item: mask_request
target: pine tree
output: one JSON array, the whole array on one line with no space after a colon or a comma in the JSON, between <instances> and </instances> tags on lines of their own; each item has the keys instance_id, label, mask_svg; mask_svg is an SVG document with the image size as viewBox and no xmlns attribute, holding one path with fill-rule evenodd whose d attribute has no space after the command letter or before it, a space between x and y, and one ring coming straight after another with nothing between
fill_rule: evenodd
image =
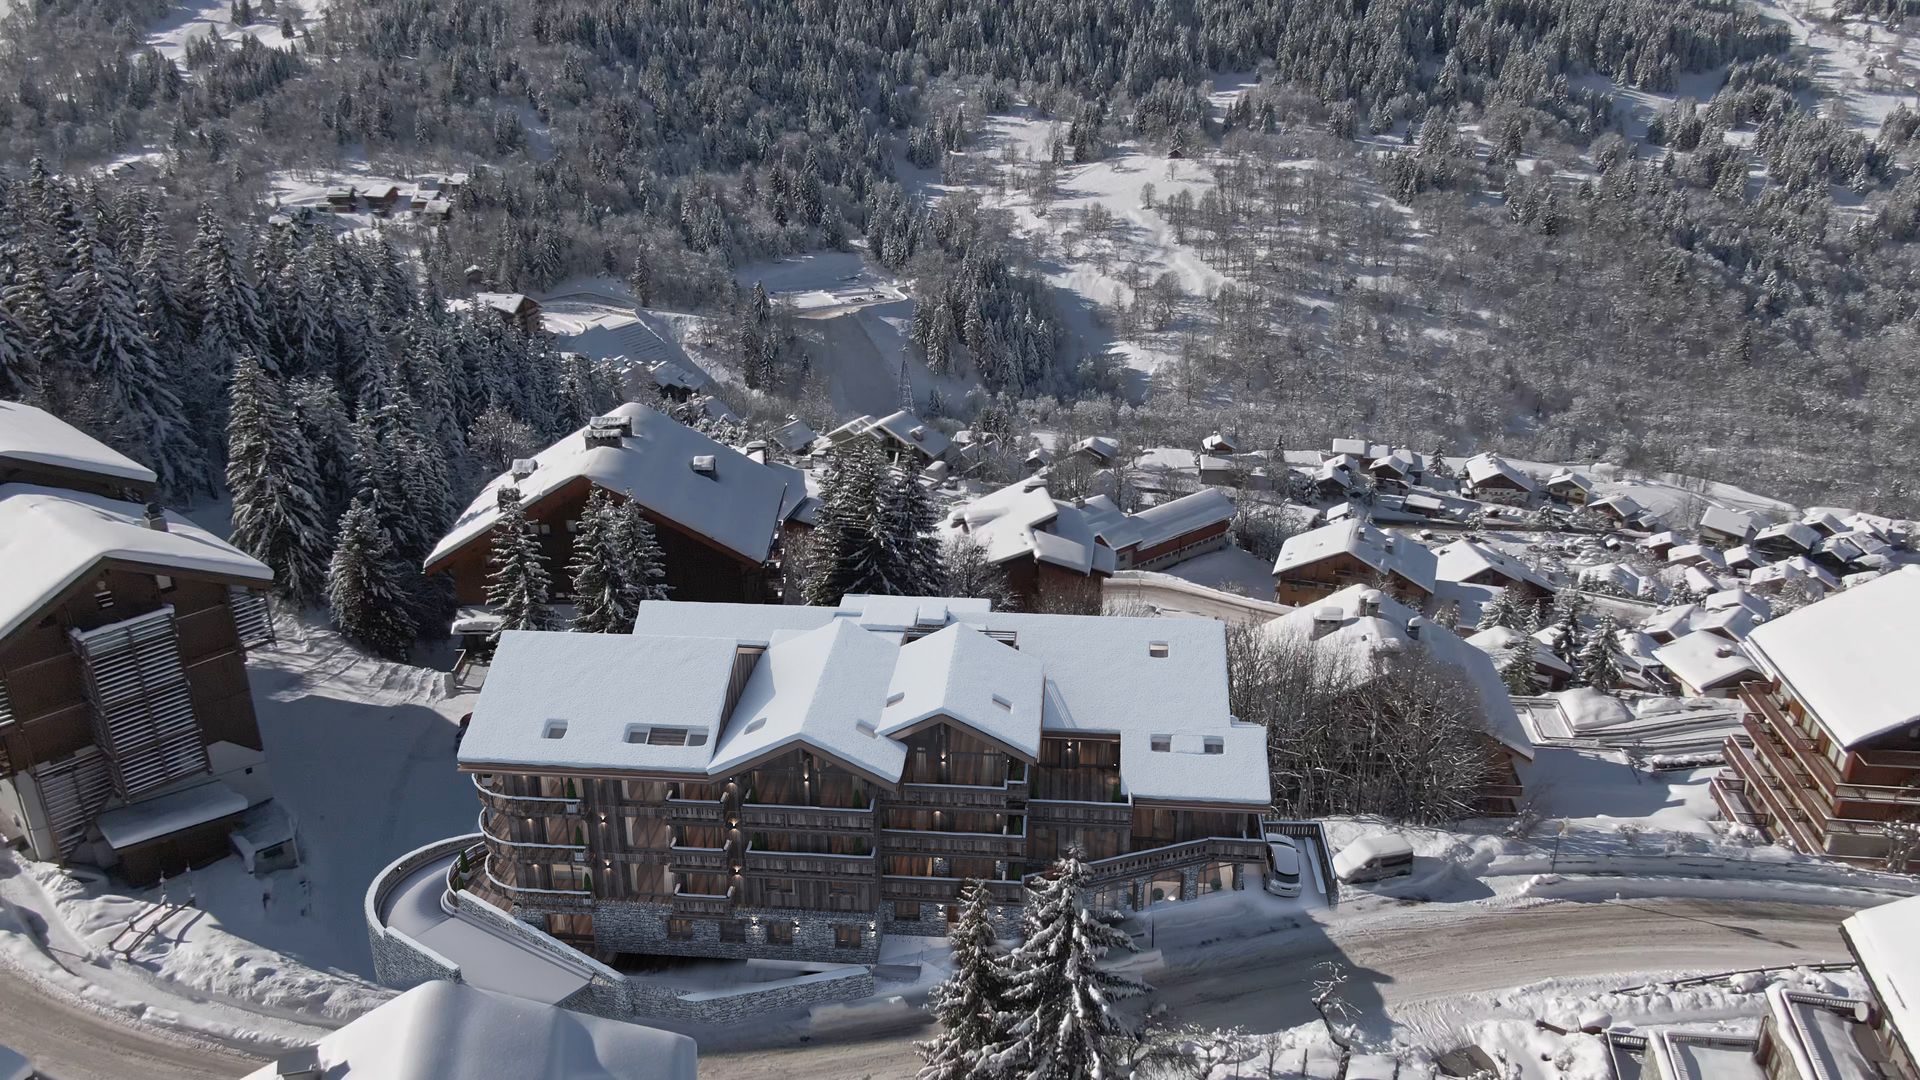
<instances>
[{"instance_id":1,"label":"pine tree","mask_svg":"<svg viewBox=\"0 0 1920 1080\"><path fill-rule=\"evenodd\" d=\"M984 546L967 535L956 535L947 542L943 555L945 579L935 593L945 596L988 599L995 611L1019 610L1018 596L1013 590L1006 571L988 560Z\"/></svg>"},{"instance_id":2,"label":"pine tree","mask_svg":"<svg viewBox=\"0 0 1920 1080\"><path fill-rule=\"evenodd\" d=\"M503 630L546 630L552 624L549 607L550 579L538 534L532 522L527 518L517 487L503 486L497 494L499 517L494 529L486 602L501 619Z\"/></svg>"},{"instance_id":3,"label":"pine tree","mask_svg":"<svg viewBox=\"0 0 1920 1080\"><path fill-rule=\"evenodd\" d=\"M973 881L963 890L961 915L950 933L953 972L929 994L929 1004L941 1031L933 1039L916 1045L925 1062L916 1080L971 1080L985 1075L985 1059L1002 1040L1001 1018L1006 1008L1006 973L1003 959L996 952L996 936L990 917L990 896L983 882Z\"/></svg>"},{"instance_id":4,"label":"pine tree","mask_svg":"<svg viewBox=\"0 0 1920 1080\"><path fill-rule=\"evenodd\" d=\"M897 464L883 475L878 512L872 517L873 543L883 554L876 586L862 591L887 595L938 595L944 579L941 542L933 533L937 518L930 498L912 469Z\"/></svg>"},{"instance_id":5,"label":"pine tree","mask_svg":"<svg viewBox=\"0 0 1920 1080\"><path fill-rule=\"evenodd\" d=\"M1533 635L1538 631L1538 610L1536 604L1516 602L1518 608L1517 625L1512 627L1518 636L1515 644L1503 661L1500 670L1503 680L1512 694L1524 696L1534 694L1537 689L1535 665L1538 644Z\"/></svg>"},{"instance_id":6,"label":"pine tree","mask_svg":"<svg viewBox=\"0 0 1920 1080\"><path fill-rule=\"evenodd\" d=\"M633 590L636 602L667 599L673 587L665 583L666 571L664 557L655 529L638 503L629 498L616 505L617 542L622 554L622 574L628 587ZM626 629L632 628L630 619Z\"/></svg>"},{"instance_id":7,"label":"pine tree","mask_svg":"<svg viewBox=\"0 0 1920 1080\"><path fill-rule=\"evenodd\" d=\"M1111 1075L1110 1041L1128 1032L1125 1020L1114 1010L1114 1001L1145 992L1145 985L1132 978L1099 969L1099 962L1112 947L1131 947L1129 939L1103 916L1086 909L1083 896L1092 873L1076 849L1056 863L1051 879L1031 890L1025 920L1025 941L1009 955L1007 999L1011 1016L1005 1040L988 1059L995 1075L1014 1075L1033 1080L1088 1080Z\"/></svg>"},{"instance_id":8,"label":"pine tree","mask_svg":"<svg viewBox=\"0 0 1920 1080\"><path fill-rule=\"evenodd\" d=\"M1576 666L1583 686L1590 686L1604 693L1612 694L1621 683L1622 673L1617 643L1618 624L1611 613L1603 616L1598 626L1586 639L1581 648Z\"/></svg>"},{"instance_id":9,"label":"pine tree","mask_svg":"<svg viewBox=\"0 0 1920 1080\"><path fill-rule=\"evenodd\" d=\"M411 567L396 557L377 513L378 494L369 498L355 497L339 523L339 538L329 566L326 595L335 625L344 636L381 656L396 660L405 659L417 634L407 584L412 576Z\"/></svg>"},{"instance_id":10,"label":"pine tree","mask_svg":"<svg viewBox=\"0 0 1920 1080\"><path fill-rule=\"evenodd\" d=\"M36 371L32 352L25 335L8 314L4 307L0 307L0 399L25 400L31 395Z\"/></svg>"},{"instance_id":11,"label":"pine tree","mask_svg":"<svg viewBox=\"0 0 1920 1080\"><path fill-rule=\"evenodd\" d=\"M274 569L278 591L300 602L317 598L325 587L328 559L328 527L316 495L319 486L310 450L286 402L284 390L250 353L242 353L235 365L228 426L227 484L233 498L232 543Z\"/></svg>"},{"instance_id":12,"label":"pine tree","mask_svg":"<svg viewBox=\"0 0 1920 1080\"><path fill-rule=\"evenodd\" d=\"M1512 627L1517 620L1513 598L1508 589L1502 588L1497 590L1494 599L1482 607L1478 629L1487 630L1503 626Z\"/></svg>"},{"instance_id":13,"label":"pine tree","mask_svg":"<svg viewBox=\"0 0 1920 1080\"><path fill-rule=\"evenodd\" d=\"M628 578L623 520L613 495L596 486L591 493L573 538L573 555L569 566L576 612L572 630L589 633L630 633L638 602L637 588Z\"/></svg>"},{"instance_id":14,"label":"pine tree","mask_svg":"<svg viewBox=\"0 0 1920 1080\"><path fill-rule=\"evenodd\" d=\"M861 438L836 452L822 480L822 503L810 549L811 558L805 590L806 603L818 606L837 606L844 595L874 592L887 557L874 542L876 516L886 463L877 442Z\"/></svg>"},{"instance_id":15,"label":"pine tree","mask_svg":"<svg viewBox=\"0 0 1920 1080\"><path fill-rule=\"evenodd\" d=\"M188 255L189 289L199 342L210 360L224 373L241 353L262 349L267 339L266 327L260 313L258 295L240 256L217 213L209 204L200 212L196 236ZM277 371L277 363L269 358L255 357L269 371Z\"/></svg>"}]
</instances>

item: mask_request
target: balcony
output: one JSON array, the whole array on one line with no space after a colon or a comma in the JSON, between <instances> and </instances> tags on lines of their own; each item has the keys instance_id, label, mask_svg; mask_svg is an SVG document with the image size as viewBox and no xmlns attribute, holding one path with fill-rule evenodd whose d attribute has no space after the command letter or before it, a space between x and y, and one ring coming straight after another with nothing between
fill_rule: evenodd
<instances>
[{"instance_id":1,"label":"balcony","mask_svg":"<svg viewBox=\"0 0 1920 1080\"><path fill-rule=\"evenodd\" d=\"M500 793L483 780L483 774L472 774L472 783L483 804L498 812L514 817L538 817L558 815L578 815L581 811L579 798L512 796ZM498 784L500 778L494 777L491 783Z\"/></svg>"},{"instance_id":2,"label":"balcony","mask_svg":"<svg viewBox=\"0 0 1920 1080\"><path fill-rule=\"evenodd\" d=\"M495 812L488 808L483 807L478 816L477 827L488 843L511 849L532 858L565 859L575 862L585 862L586 845L582 843L558 843L514 840L498 835L490 825Z\"/></svg>"},{"instance_id":3,"label":"balcony","mask_svg":"<svg viewBox=\"0 0 1920 1080\"><path fill-rule=\"evenodd\" d=\"M1150 876L1161 871L1218 862L1265 862L1268 857L1265 841L1254 838L1215 837L1190 841L1089 862L1095 884Z\"/></svg>"},{"instance_id":4,"label":"balcony","mask_svg":"<svg viewBox=\"0 0 1920 1080\"><path fill-rule=\"evenodd\" d=\"M870 878L875 874L876 859L872 854L860 855L768 851L750 847L744 857L745 870L752 873L799 877Z\"/></svg>"},{"instance_id":5,"label":"balcony","mask_svg":"<svg viewBox=\"0 0 1920 1080\"><path fill-rule=\"evenodd\" d=\"M874 814L873 808L836 808L743 802L739 807L739 827L744 830L758 828L868 834L873 830Z\"/></svg>"},{"instance_id":6,"label":"balcony","mask_svg":"<svg viewBox=\"0 0 1920 1080\"><path fill-rule=\"evenodd\" d=\"M905 783L888 799L892 805L908 807L1002 810L1023 805L1028 799L1028 784L1023 781L1009 781L1006 785L979 786L920 783Z\"/></svg>"},{"instance_id":7,"label":"balcony","mask_svg":"<svg viewBox=\"0 0 1920 1080\"><path fill-rule=\"evenodd\" d=\"M951 832L911 829L883 829L882 834L888 854L918 854L1024 860L1027 853L1027 838L1024 833L993 833Z\"/></svg>"},{"instance_id":8,"label":"balcony","mask_svg":"<svg viewBox=\"0 0 1920 1080\"><path fill-rule=\"evenodd\" d=\"M482 865L482 871L489 886L517 906L587 908L593 904L593 894L588 889L554 889L526 887L508 883L497 876L494 871L495 856L489 852Z\"/></svg>"},{"instance_id":9,"label":"balcony","mask_svg":"<svg viewBox=\"0 0 1920 1080\"><path fill-rule=\"evenodd\" d=\"M1130 828L1132 820L1132 806L1124 802L1090 802L1032 799L1028 804L1030 816L1035 823L1083 824Z\"/></svg>"},{"instance_id":10,"label":"balcony","mask_svg":"<svg viewBox=\"0 0 1920 1080\"><path fill-rule=\"evenodd\" d=\"M684 825L723 824L725 818L722 800L687 800L669 797L664 803L665 809L664 817L671 824Z\"/></svg>"},{"instance_id":11,"label":"balcony","mask_svg":"<svg viewBox=\"0 0 1920 1080\"><path fill-rule=\"evenodd\" d=\"M711 872L726 873L731 871L729 849L725 847L713 848L686 847L675 844L668 847L667 863L670 868L676 871Z\"/></svg>"},{"instance_id":12,"label":"balcony","mask_svg":"<svg viewBox=\"0 0 1920 1080\"><path fill-rule=\"evenodd\" d=\"M888 901L900 900L947 904L956 903L968 881L960 878L888 875L881 878L881 899ZM1016 881L986 881L986 886L993 902L1001 904L1021 904L1026 899L1023 883Z\"/></svg>"},{"instance_id":13,"label":"balcony","mask_svg":"<svg viewBox=\"0 0 1920 1080\"><path fill-rule=\"evenodd\" d=\"M670 903L675 913L699 915L726 915L731 911L736 895L736 888L730 885L724 894L702 894L686 892L683 886L677 884Z\"/></svg>"}]
</instances>

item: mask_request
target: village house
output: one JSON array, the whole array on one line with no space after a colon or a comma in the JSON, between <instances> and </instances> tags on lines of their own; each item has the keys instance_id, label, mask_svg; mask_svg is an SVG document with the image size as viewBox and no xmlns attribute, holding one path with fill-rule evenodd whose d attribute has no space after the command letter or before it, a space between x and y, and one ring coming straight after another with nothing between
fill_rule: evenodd
<instances>
[{"instance_id":1,"label":"village house","mask_svg":"<svg viewBox=\"0 0 1920 1080\"><path fill-rule=\"evenodd\" d=\"M1610 519L1618 525L1625 526L1633 526L1645 522L1648 517L1648 511L1629 495L1621 493L1588 502L1588 508Z\"/></svg>"},{"instance_id":2,"label":"village house","mask_svg":"<svg viewBox=\"0 0 1920 1080\"><path fill-rule=\"evenodd\" d=\"M1760 529L1751 539L1750 546L1764 555L1777 559L1809 554L1816 549L1823 537L1810 526L1799 522L1782 522Z\"/></svg>"},{"instance_id":3,"label":"village house","mask_svg":"<svg viewBox=\"0 0 1920 1080\"><path fill-rule=\"evenodd\" d=\"M1888 1067L1881 1074L1891 1073L1903 1080L1920 1080L1920 1056L1915 1052L1920 1043L1920 943L1912 929L1920 924L1920 899L1910 897L1860 910L1841 923L1841 937L1857 963L1874 1007L1870 1022L1874 1041Z\"/></svg>"},{"instance_id":4,"label":"village house","mask_svg":"<svg viewBox=\"0 0 1920 1080\"><path fill-rule=\"evenodd\" d=\"M769 437L772 442L787 454L794 455L804 454L820 437L803 421L795 417L789 416L786 423L774 430Z\"/></svg>"},{"instance_id":5,"label":"village house","mask_svg":"<svg viewBox=\"0 0 1920 1080\"><path fill-rule=\"evenodd\" d=\"M514 487L539 533L557 601L571 588L567 567L572 555L573 535L592 491L596 488L639 504L656 530L672 595L683 599L758 602L772 598L779 583L769 567L778 539L789 530L803 528L808 498L803 473L788 466L758 462L650 408L632 403L620 406L495 478L477 495L427 557L425 572L450 574L459 604L485 603L500 489Z\"/></svg>"},{"instance_id":6,"label":"village house","mask_svg":"<svg viewBox=\"0 0 1920 1080\"><path fill-rule=\"evenodd\" d=\"M1261 883L1267 853L1259 821L1270 801L1264 729L1236 721L1229 712L1225 630L1219 621L997 613L982 599L848 596L839 608L644 602L631 635L506 632L457 757L481 801L481 831L457 887L583 952L608 960L622 953L874 963L886 933L944 934L968 880L985 881L1003 932L1015 933L1027 879L1073 847L1092 861L1094 905L1123 910Z\"/></svg>"},{"instance_id":7,"label":"village house","mask_svg":"<svg viewBox=\"0 0 1920 1080\"><path fill-rule=\"evenodd\" d=\"M916 458L923 463L944 459L952 444L945 434L904 409L882 417L864 415L839 426L823 436L826 446L836 448L864 438L878 441L895 457L905 456Z\"/></svg>"},{"instance_id":8,"label":"village house","mask_svg":"<svg viewBox=\"0 0 1920 1080\"><path fill-rule=\"evenodd\" d=\"M1343 521L1287 538L1273 568L1276 584L1275 601L1292 605L1308 604L1355 584L1384 584L1390 595L1411 607L1423 610L1434 593L1437 566L1434 552L1413 539L1386 532L1360 521Z\"/></svg>"},{"instance_id":9,"label":"village house","mask_svg":"<svg viewBox=\"0 0 1920 1080\"><path fill-rule=\"evenodd\" d=\"M1465 490L1476 499L1524 504L1531 499L1536 489L1536 483L1523 472L1496 454L1482 453L1467 459L1464 465Z\"/></svg>"},{"instance_id":10,"label":"village house","mask_svg":"<svg viewBox=\"0 0 1920 1080\"><path fill-rule=\"evenodd\" d=\"M1675 680L1684 696L1731 698L1738 696L1739 685L1757 677L1760 671L1739 644L1719 634L1694 631L1677 637L1655 650L1654 657Z\"/></svg>"},{"instance_id":11,"label":"village house","mask_svg":"<svg viewBox=\"0 0 1920 1080\"><path fill-rule=\"evenodd\" d=\"M1114 438L1103 436L1092 436L1076 442L1070 449L1070 453L1078 456L1098 468L1109 467L1116 461L1121 451L1120 443Z\"/></svg>"},{"instance_id":12,"label":"village house","mask_svg":"<svg viewBox=\"0 0 1920 1080\"><path fill-rule=\"evenodd\" d=\"M1517 814L1525 801L1517 766L1534 759L1534 749L1521 724L1508 691L1488 653L1369 585L1354 585L1264 623L1260 631L1265 640L1281 648L1307 648L1338 661L1337 669L1364 683L1391 663L1420 656L1458 673L1477 696L1473 704L1485 728L1490 776L1480 792L1475 812L1486 815Z\"/></svg>"},{"instance_id":13,"label":"village house","mask_svg":"<svg viewBox=\"0 0 1920 1080\"><path fill-rule=\"evenodd\" d=\"M1534 602L1551 601L1557 590L1550 580L1518 558L1479 542L1463 538L1436 549L1435 577L1439 581L1486 585L1503 588L1520 599Z\"/></svg>"},{"instance_id":14,"label":"village house","mask_svg":"<svg viewBox=\"0 0 1920 1080\"><path fill-rule=\"evenodd\" d=\"M11 480L0 484L0 773L0 833L39 860L110 867L136 886L225 856L229 834L249 810L271 799L271 787L245 666L246 651L273 639L264 592L273 582L269 568L176 514L110 492L151 492L154 473L43 412L7 403L0 406L0 466Z\"/></svg>"},{"instance_id":15,"label":"village house","mask_svg":"<svg viewBox=\"0 0 1920 1080\"><path fill-rule=\"evenodd\" d=\"M1756 531L1756 522L1750 514L1712 505L1704 511L1698 525L1698 535L1703 542L1725 547L1743 544L1753 537Z\"/></svg>"},{"instance_id":16,"label":"village house","mask_svg":"<svg viewBox=\"0 0 1920 1080\"><path fill-rule=\"evenodd\" d=\"M1910 677L1914 642L1920 639L1920 567L1908 567L1789 613L1754 629L1744 645L1759 668L1739 695L1748 708L1742 731L1729 737L1724 751L1730 768L1715 779L1713 791L1727 817L1765 829L1775 840L1805 852L1867 865L1880 865L1888 854L1887 822L1920 816L1920 690Z\"/></svg>"},{"instance_id":17,"label":"village house","mask_svg":"<svg viewBox=\"0 0 1920 1080\"><path fill-rule=\"evenodd\" d=\"M539 302L521 293L503 293L482 291L474 294L472 301L476 310L493 313L507 326L529 334L537 332L541 327Z\"/></svg>"},{"instance_id":18,"label":"village house","mask_svg":"<svg viewBox=\"0 0 1920 1080\"><path fill-rule=\"evenodd\" d=\"M1225 457L1232 457L1240 452L1238 444L1234 439L1216 430L1200 442L1200 449L1207 454Z\"/></svg>"},{"instance_id":19,"label":"village house","mask_svg":"<svg viewBox=\"0 0 1920 1080\"><path fill-rule=\"evenodd\" d=\"M1505 626L1495 626L1471 633L1465 640L1470 645L1490 657L1496 666L1505 662L1515 649L1527 649L1531 655L1535 686L1542 692L1552 692L1564 689L1570 684L1573 669L1540 640L1521 634L1518 630Z\"/></svg>"},{"instance_id":20,"label":"village house","mask_svg":"<svg viewBox=\"0 0 1920 1080\"><path fill-rule=\"evenodd\" d=\"M1594 484L1585 474L1573 470L1563 469L1556 472L1548 479L1545 490L1550 497L1575 506L1584 506L1594 497Z\"/></svg>"},{"instance_id":21,"label":"village house","mask_svg":"<svg viewBox=\"0 0 1920 1080\"><path fill-rule=\"evenodd\" d=\"M1369 462L1367 469L1377 482L1391 485L1403 490L1409 486L1420 483L1425 471L1421 456L1397 447L1386 454L1373 459Z\"/></svg>"}]
</instances>

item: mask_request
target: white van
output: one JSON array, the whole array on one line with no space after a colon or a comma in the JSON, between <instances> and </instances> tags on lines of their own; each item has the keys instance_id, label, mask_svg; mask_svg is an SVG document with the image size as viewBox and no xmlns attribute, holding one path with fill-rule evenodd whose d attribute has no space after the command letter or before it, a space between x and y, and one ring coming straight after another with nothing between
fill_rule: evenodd
<instances>
[{"instance_id":1,"label":"white van","mask_svg":"<svg viewBox=\"0 0 1920 1080\"><path fill-rule=\"evenodd\" d=\"M1414 854L1412 845L1399 835L1382 833L1364 836L1350 844L1335 857L1332 864L1335 874L1342 883L1366 882L1411 873Z\"/></svg>"},{"instance_id":2,"label":"white van","mask_svg":"<svg viewBox=\"0 0 1920 1080\"><path fill-rule=\"evenodd\" d=\"M1269 865L1265 889L1276 896L1288 898L1299 896L1301 890L1302 861L1299 847L1293 839L1279 834L1267 834L1266 839L1269 850Z\"/></svg>"}]
</instances>

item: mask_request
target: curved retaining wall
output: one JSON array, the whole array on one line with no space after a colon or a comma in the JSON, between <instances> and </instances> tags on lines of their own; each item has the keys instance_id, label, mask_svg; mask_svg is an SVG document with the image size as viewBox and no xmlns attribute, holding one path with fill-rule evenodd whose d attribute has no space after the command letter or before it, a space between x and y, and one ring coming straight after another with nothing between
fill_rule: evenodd
<instances>
[{"instance_id":1,"label":"curved retaining wall","mask_svg":"<svg viewBox=\"0 0 1920 1080\"><path fill-rule=\"evenodd\" d=\"M426 865L456 854L480 840L477 833L434 842L404 854L384 868L371 882L364 899L364 912L377 980L383 985L402 991L432 980L461 981L458 965L400 931L386 926L381 914L387 898L398 885Z\"/></svg>"},{"instance_id":2,"label":"curved retaining wall","mask_svg":"<svg viewBox=\"0 0 1920 1080\"><path fill-rule=\"evenodd\" d=\"M529 947L579 968L590 977L587 985L558 1004L565 1008L619 1020L669 1019L702 1023L730 1023L771 1012L803 1008L826 1003L855 1001L874 996L875 986L871 969L858 964L772 982L749 984L722 991L692 992L631 980L538 929L512 917L463 890L453 900L466 918L485 922ZM436 979L462 981L458 965L401 932L385 925L380 913L393 889L424 866L453 855L479 841L477 833L428 844L398 858L375 876L365 896L365 914L378 982L398 990Z\"/></svg>"}]
</instances>

